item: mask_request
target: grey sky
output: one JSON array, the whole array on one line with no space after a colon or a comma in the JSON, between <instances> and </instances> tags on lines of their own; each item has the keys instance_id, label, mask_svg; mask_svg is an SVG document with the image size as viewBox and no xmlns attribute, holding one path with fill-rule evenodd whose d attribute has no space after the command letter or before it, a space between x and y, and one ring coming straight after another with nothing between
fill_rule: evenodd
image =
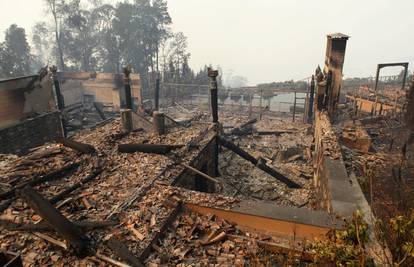
<instances>
[{"instance_id":1,"label":"grey sky","mask_svg":"<svg viewBox=\"0 0 414 267\"><path fill-rule=\"evenodd\" d=\"M326 40L325 34L333 32L341 32L351 36L348 45L344 73L347 77L374 75L377 62L409 61L412 70L414 62L414 18L412 14L414 7L414 0L244 0L169 0L170 13L173 19L173 30L183 31L189 39L189 50L192 56L190 63L193 68L198 68L207 63L223 66L225 74L232 70L236 75L246 76L251 84L274 81L305 78L313 72L317 65L323 63ZM43 0L0 0L0 31L3 32L12 22L24 27L29 32L34 22L45 18ZM400 69L393 69L384 73L390 74L398 73ZM0 41L4 35L0 34Z\"/></svg>"}]
</instances>

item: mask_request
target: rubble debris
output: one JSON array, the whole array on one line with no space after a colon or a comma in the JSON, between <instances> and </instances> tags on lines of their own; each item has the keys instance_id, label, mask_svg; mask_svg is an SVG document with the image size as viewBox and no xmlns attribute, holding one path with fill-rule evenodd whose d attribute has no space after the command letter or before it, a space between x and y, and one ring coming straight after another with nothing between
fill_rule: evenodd
<instances>
[{"instance_id":1,"label":"rubble debris","mask_svg":"<svg viewBox=\"0 0 414 267\"><path fill-rule=\"evenodd\" d=\"M368 153L371 147L371 143L372 143L371 139L369 135L362 125L360 121L349 121L344 123L342 127L342 134L340 140L344 145L350 148L358 150L364 153Z\"/></svg>"}]
</instances>

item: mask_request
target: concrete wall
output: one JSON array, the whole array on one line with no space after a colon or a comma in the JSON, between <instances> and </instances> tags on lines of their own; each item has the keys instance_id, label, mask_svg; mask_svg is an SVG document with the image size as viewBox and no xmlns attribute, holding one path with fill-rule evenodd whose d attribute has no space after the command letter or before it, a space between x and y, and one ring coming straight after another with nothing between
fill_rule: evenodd
<instances>
[{"instance_id":1,"label":"concrete wall","mask_svg":"<svg viewBox=\"0 0 414 267\"><path fill-rule=\"evenodd\" d=\"M216 177L217 167L217 163L215 160L214 156L218 151L218 145L217 138L214 136L191 163L189 165L206 174L212 177ZM215 185L213 181L208 180L197 174L192 171L185 169L175 180L172 185L177 186L183 187L188 189L193 190L205 192L215 192Z\"/></svg>"},{"instance_id":2,"label":"concrete wall","mask_svg":"<svg viewBox=\"0 0 414 267\"><path fill-rule=\"evenodd\" d=\"M124 74L104 73L72 72L59 72L58 75L62 93L65 101L65 105L68 106L84 102L85 95L93 97L95 102L98 102L106 104L112 104L116 109L120 109L124 100L124 82L123 84ZM131 74L131 83L132 95L134 102L138 107L142 107L141 88L141 84L139 74Z\"/></svg>"},{"instance_id":3,"label":"concrete wall","mask_svg":"<svg viewBox=\"0 0 414 267\"><path fill-rule=\"evenodd\" d=\"M16 125L0 130L0 153L4 154L8 154L8 153L21 155L26 153L31 148L42 145L47 142L51 142L63 136L62 128L58 110L53 112L47 113L36 117L28 119Z\"/></svg>"},{"instance_id":4,"label":"concrete wall","mask_svg":"<svg viewBox=\"0 0 414 267\"><path fill-rule=\"evenodd\" d=\"M354 196L354 187L360 185L352 185L348 176L342 157L339 142L332 125L326 112L322 112L316 111L315 116L315 145L314 166L315 170L314 181L314 185L319 208L326 210L330 213L347 217L352 215L352 213L358 209L356 200Z\"/></svg>"},{"instance_id":5,"label":"concrete wall","mask_svg":"<svg viewBox=\"0 0 414 267\"><path fill-rule=\"evenodd\" d=\"M55 109L55 103L52 83L48 74L42 77L38 76L40 75L29 76L5 80L0 81L0 130L19 123L26 118L35 116Z\"/></svg>"}]
</instances>

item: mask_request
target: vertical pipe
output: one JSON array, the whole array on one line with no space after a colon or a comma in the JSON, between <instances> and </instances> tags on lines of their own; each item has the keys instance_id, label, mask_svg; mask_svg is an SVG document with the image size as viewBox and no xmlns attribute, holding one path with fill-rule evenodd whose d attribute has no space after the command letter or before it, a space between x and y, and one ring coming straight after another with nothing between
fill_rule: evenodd
<instances>
[{"instance_id":1,"label":"vertical pipe","mask_svg":"<svg viewBox=\"0 0 414 267\"><path fill-rule=\"evenodd\" d=\"M62 95L60 85L57 74L57 68L58 67L55 66L51 67L52 76L54 84L55 91L57 99L58 108L59 110L63 110L65 108L64 99Z\"/></svg>"},{"instance_id":2,"label":"vertical pipe","mask_svg":"<svg viewBox=\"0 0 414 267\"><path fill-rule=\"evenodd\" d=\"M251 118L252 114L252 105L254 94L250 93L250 97L249 108L249 118Z\"/></svg>"},{"instance_id":3,"label":"vertical pipe","mask_svg":"<svg viewBox=\"0 0 414 267\"><path fill-rule=\"evenodd\" d=\"M293 113L293 117L292 121L295 122L296 110L296 90L294 93L294 100Z\"/></svg>"},{"instance_id":4,"label":"vertical pipe","mask_svg":"<svg viewBox=\"0 0 414 267\"><path fill-rule=\"evenodd\" d=\"M153 113L153 124L154 130L158 135L162 135L165 134L166 131L165 126L165 118L164 113L156 111L154 112Z\"/></svg>"},{"instance_id":5,"label":"vertical pipe","mask_svg":"<svg viewBox=\"0 0 414 267\"><path fill-rule=\"evenodd\" d=\"M157 112L159 109L159 105L160 89L160 83L159 72L158 75L156 79L154 95L154 108Z\"/></svg>"},{"instance_id":6,"label":"vertical pipe","mask_svg":"<svg viewBox=\"0 0 414 267\"><path fill-rule=\"evenodd\" d=\"M213 119L213 123L217 123L218 121L218 90L217 81L218 71L216 70L212 70L210 67L208 70L208 77L210 77L210 87L211 103L212 115Z\"/></svg>"},{"instance_id":7,"label":"vertical pipe","mask_svg":"<svg viewBox=\"0 0 414 267\"><path fill-rule=\"evenodd\" d=\"M315 79L314 75L312 75L310 87L309 103L308 110L308 122L309 124L312 120L313 116L314 101L315 85Z\"/></svg>"},{"instance_id":8,"label":"vertical pipe","mask_svg":"<svg viewBox=\"0 0 414 267\"><path fill-rule=\"evenodd\" d=\"M125 93L126 105L126 109L128 109L132 110L132 98L131 94L130 77L131 70L130 66L128 66L123 69L124 75L124 85Z\"/></svg>"},{"instance_id":9,"label":"vertical pipe","mask_svg":"<svg viewBox=\"0 0 414 267\"><path fill-rule=\"evenodd\" d=\"M374 91L376 92L377 90L379 78L380 69L381 69L380 65L378 65L377 68L376 76L375 81L375 86Z\"/></svg>"},{"instance_id":10,"label":"vertical pipe","mask_svg":"<svg viewBox=\"0 0 414 267\"><path fill-rule=\"evenodd\" d=\"M259 120L263 119L262 118L262 103L263 93L263 89L260 89L260 97L259 112Z\"/></svg>"},{"instance_id":11,"label":"vertical pipe","mask_svg":"<svg viewBox=\"0 0 414 267\"><path fill-rule=\"evenodd\" d=\"M408 65L404 65L404 71L405 69L404 74L402 85L402 90L404 91L405 86L407 77L408 69Z\"/></svg>"},{"instance_id":12,"label":"vertical pipe","mask_svg":"<svg viewBox=\"0 0 414 267\"><path fill-rule=\"evenodd\" d=\"M55 92L57 100L58 109L59 111L63 111L65 107L64 98L61 92L60 84L58 79L57 72L57 68L56 66L52 66L50 69L52 73L52 77L54 85ZM63 136L66 137L67 137L67 124L66 119L62 116L62 112L60 116L61 118L61 120L63 132Z\"/></svg>"}]
</instances>

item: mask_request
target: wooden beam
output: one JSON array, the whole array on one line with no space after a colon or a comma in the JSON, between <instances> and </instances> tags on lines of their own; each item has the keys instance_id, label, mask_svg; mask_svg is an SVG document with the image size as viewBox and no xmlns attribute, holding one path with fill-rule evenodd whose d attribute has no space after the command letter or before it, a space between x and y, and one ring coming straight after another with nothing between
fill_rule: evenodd
<instances>
[{"instance_id":1,"label":"wooden beam","mask_svg":"<svg viewBox=\"0 0 414 267\"><path fill-rule=\"evenodd\" d=\"M173 150L178 149L183 147L185 145L176 145L156 144L119 144L118 147L118 152L125 153L132 153L136 152L149 153L159 154L163 155L167 154Z\"/></svg>"},{"instance_id":2,"label":"wooden beam","mask_svg":"<svg viewBox=\"0 0 414 267\"><path fill-rule=\"evenodd\" d=\"M44 182L52 180L61 178L62 177L69 172L73 170L79 166L79 163L72 163L67 165L66 165L59 169L51 172L45 175L41 176L17 185L13 188L8 191L5 192L0 194L0 199L4 199L15 196L15 192L20 189L28 185L33 186L35 186Z\"/></svg>"},{"instance_id":3,"label":"wooden beam","mask_svg":"<svg viewBox=\"0 0 414 267\"><path fill-rule=\"evenodd\" d=\"M166 231L171 225L175 220L180 212L181 212L183 207L182 202L178 202L176 206L171 212L167 218L164 222L160 229L155 235L148 245L142 252L139 258L141 262L145 262L145 260L149 257L154 245L158 242L158 240L164 236Z\"/></svg>"},{"instance_id":4,"label":"wooden beam","mask_svg":"<svg viewBox=\"0 0 414 267\"><path fill-rule=\"evenodd\" d=\"M249 161L257 167L270 175L280 181L284 183L290 188L300 188L301 186L288 178L274 169L270 167L261 159L257 159L230 141L221 136L218 136L218 139L221 145L232 151L241 157L248 161Z\"/></svg>"},{"instance_id":5,"label":"wooden beam","mask_svg":"<svg viewBox=\"0 0 414 267\"><path fill-rule=\"evenodd\" d=\"M57 141L59 142L65 146L73 149L77 151L81 152L85 154L92 154L96 152L95 148L91 145L90 144L86 144L69 139L65 138L61 138L61 139Z\"/></svg>"},{"instance_id":6,"label":"wooden beam","mask_svg":"<svg viewBox=\"0 0 414 267\"><path fill-rule=\"evenodd\" d=\"M65 217L43 197L35 190L32 187L28 186L19 191L19 196L24 199L29 206L46 221L56 230L56 232L69 242L69 243L74 249L76 253L80 256L84 256L88 253L89 243L89 239L72 223Z\"/></svg>"},{"instance_id":7,"label":"wooden beam","mask_svg":"<svg viewBox=\"0 0 414 267\"><path fill-rule=\"evenodd\" d=\"M102 171L102 169L97 169L95 170L85 178L79 182L69 187L53 197L48 201L52 204L54 204L66 197L68 195L75 190L81 187L85 184L91 181L97 177Z\"/></svg>"},{"instance_id":8,"label":"wooden beam","mask_svg":"<svg viewBox=\"0 0 414 267\"><path fill-rule=\"evenodd\" d=\"M17 224L7 221L1 221L0 219L0 225L4 226L7 229L14 231L54 231L54 229L50 224L43 220L39 223L35 224L36 223L26 224ZM117 221L107 220L109 221L78 221L72 222L75 226L83 230L91 230L100 228L104 228L112 226L116 226L120 223Z\"/></svg>"},{"instance_id":9,"label":"wooden beam","mask_svg":"<svg viewBox=\"0 0 414 267\"><path fill-rule=\"evenodd\" d=\"M135 257L125 244L116 239L116 238L113 237L107 241L107 244L110 249L115 252L116 255L121 259L125 261L131 265L133 267L142 267L144 266L137 257Z\"/></svg>"}]
</instances>

